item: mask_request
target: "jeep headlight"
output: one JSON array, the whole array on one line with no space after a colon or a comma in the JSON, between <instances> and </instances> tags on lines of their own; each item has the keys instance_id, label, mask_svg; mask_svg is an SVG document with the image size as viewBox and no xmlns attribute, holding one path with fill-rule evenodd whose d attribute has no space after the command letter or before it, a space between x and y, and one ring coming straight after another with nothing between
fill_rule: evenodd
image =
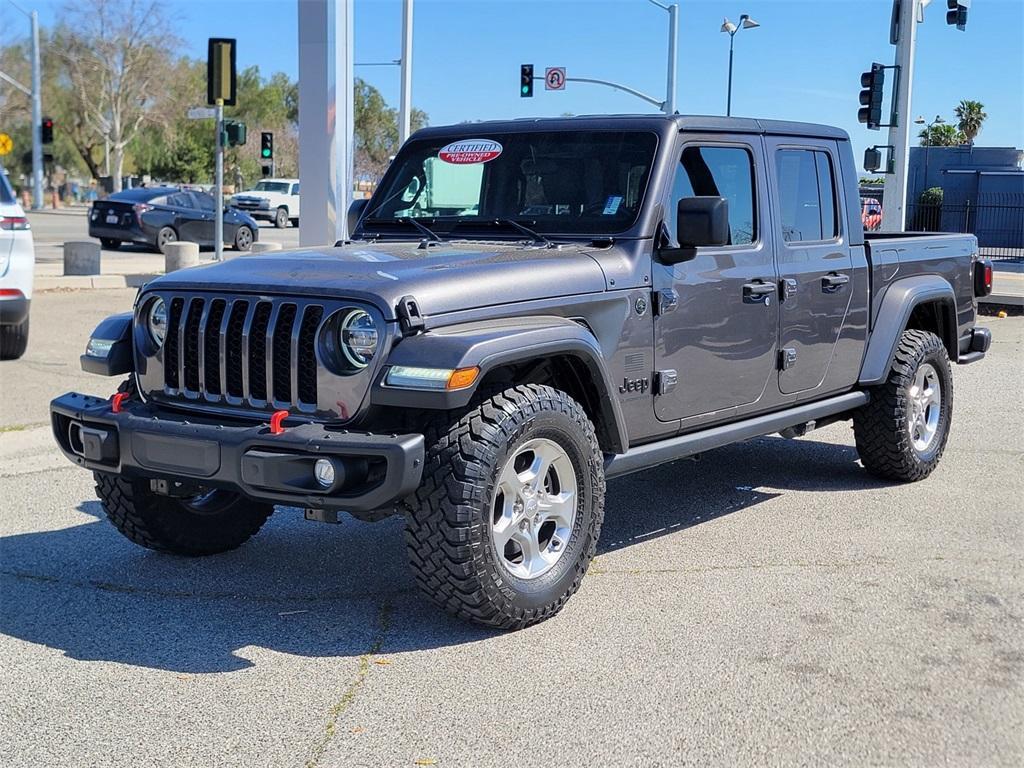
<instances>
[{"instance_id":1,"label":"jeep headlight","mask_svg":"<svg viewBox=\"0 0 1024 768\"><path fill-rule=\"evenodd\" d=\"M366 367L377 350L379 337L376 325L369 313L361 309L351 309L343 318L340 324L339 335L340 346L347 363L355 369L360 370Z\"/></svg>"},{"instance_id":2,"label":"jeep headlight","mask_svg":"<svg viewBox=\"0 0 1024 768\"><path fill-rule=\"evenodd\" d=\"M166 304L162 298L156 298L150 305L146 314L146 322L148 331L151 338L158 349L163 345L166 335L168 321Z\"/></svg>"}]
</instances>

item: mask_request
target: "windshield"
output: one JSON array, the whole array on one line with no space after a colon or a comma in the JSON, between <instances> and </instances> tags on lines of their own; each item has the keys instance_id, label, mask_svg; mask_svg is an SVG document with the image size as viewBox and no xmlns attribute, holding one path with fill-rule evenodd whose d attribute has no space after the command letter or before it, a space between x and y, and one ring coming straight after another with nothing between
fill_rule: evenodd
<instances>
[{"instance_id":1,"label":"windshield","mask_svg":"<svg viewBox=\"0 0 1024 768\"><path fill-rule=\"evenodd\" d=\"M641 209L657 146L657 135L645 131L553 131L483 134L456 141L441 139L413 141L405 147L369 207L364 228L372 230L377 220L426 219L434 231L446 232L460 222L485 224L499 219L516 221L542 233L556 235L621 233L633 226Z\"/></svg>"},{"instance_id":2,"label":"windshield","mask_svg":"<svg viewBox=\"0 0 1024 768\"><path fill-rule=\"evenodd\" d=\"M265 191L277 193L287 193L290 185L286 182L261 181L255 186L254 191Z\"/></svg>"}]
</instances>

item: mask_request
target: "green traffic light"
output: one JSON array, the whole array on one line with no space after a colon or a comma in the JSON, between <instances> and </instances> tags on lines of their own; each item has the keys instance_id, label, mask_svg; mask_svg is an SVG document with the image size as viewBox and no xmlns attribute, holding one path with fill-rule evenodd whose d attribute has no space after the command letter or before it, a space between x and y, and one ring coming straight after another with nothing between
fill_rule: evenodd
<instances>
[{"instance_id":1,"label":"green traffic light","mask_svg":"<svg viewBox=\"0 0 1024 768\"><path fill-rule=\"evenodd\" d=\"M270 155L270 150L268 149L263 149L262 152L262 156L265 157L269 157Z\"/></svg>"}]
</instances>

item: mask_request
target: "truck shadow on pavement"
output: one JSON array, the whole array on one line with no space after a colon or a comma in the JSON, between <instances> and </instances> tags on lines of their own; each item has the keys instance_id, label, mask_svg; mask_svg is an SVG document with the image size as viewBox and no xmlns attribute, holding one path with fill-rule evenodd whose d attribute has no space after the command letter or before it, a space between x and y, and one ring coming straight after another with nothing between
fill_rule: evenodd
<instances>
[{"instance_id":1,"label":"truck shadow on pavement","mask_svg":"<svg viewBox=\"0 0 1024 768\"><path fill-rule=\"evenodd\" d=\"M59 650L72 659L105 661L188 673L229 672L260 664L269 651L308 657L355 657L380 644L389 653L471 643L490 638L496 633L449 618L419 596L405 563L400 518L369 525L349 518L336 527L304 522L298 509L279 509L256 538L235 552L209 558L185 559L142 550L121 537L107 524L98 501L83 501L78 511L97 519L65 528L0 538L0 576L3 582L0 629L6 635ZM713 451L698 462L676 462L609 483L604 528L598 550L601 554L683 531L708 520L747 510L786 491L830 492L883 487L858 466L853 448L811 441L765 438Z\"/></svg>"}]
</instances>

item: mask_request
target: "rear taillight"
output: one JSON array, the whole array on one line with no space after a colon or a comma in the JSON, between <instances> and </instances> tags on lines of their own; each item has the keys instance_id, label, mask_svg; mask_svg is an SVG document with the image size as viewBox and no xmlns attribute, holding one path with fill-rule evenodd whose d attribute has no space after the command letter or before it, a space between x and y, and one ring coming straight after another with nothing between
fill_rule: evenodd
<instances>
[{"instance_id":1,"label":"rear taillight","mask_svg":"<svg viewBox=\"0 0 1024 768\"><path fill-rule=\"evenodd\" d=\"M990 295L993 287L993 270L992 263L987 260L976 261L974 267L974 290L975 296L982 297Z\"/></svg>"},{"instance_id":2,"label":"rear taillight","mask_svg":"<svg viewBox=\"0 0 1024 768\"><path fill-rule=\"evenodd\" d=\"M153 206L143 203L139 203L132 206L137 218L141 217L142 214L153 209Z\"/></svg>"},{"instance_id":3,"label":"rear taillight","mask_svg":"<svg viewBox=\"0 0 1024 768\"><path fill-rule=\"evenodd\" d=\"M0 288L0 298L23 298L24 296L23 292L18 289Z\"/></svg>"},{"instance_id":4,"label":"rear taillight","mask_svg":"<svg viewBox=\"0 0 1024 768\"><path fill-rule=\"evenodd\" d=\"M27 217L2 217L0 220L0 229L5 230L26 230L30 229L29 223Z\"/></svg>"}]
</instances>

